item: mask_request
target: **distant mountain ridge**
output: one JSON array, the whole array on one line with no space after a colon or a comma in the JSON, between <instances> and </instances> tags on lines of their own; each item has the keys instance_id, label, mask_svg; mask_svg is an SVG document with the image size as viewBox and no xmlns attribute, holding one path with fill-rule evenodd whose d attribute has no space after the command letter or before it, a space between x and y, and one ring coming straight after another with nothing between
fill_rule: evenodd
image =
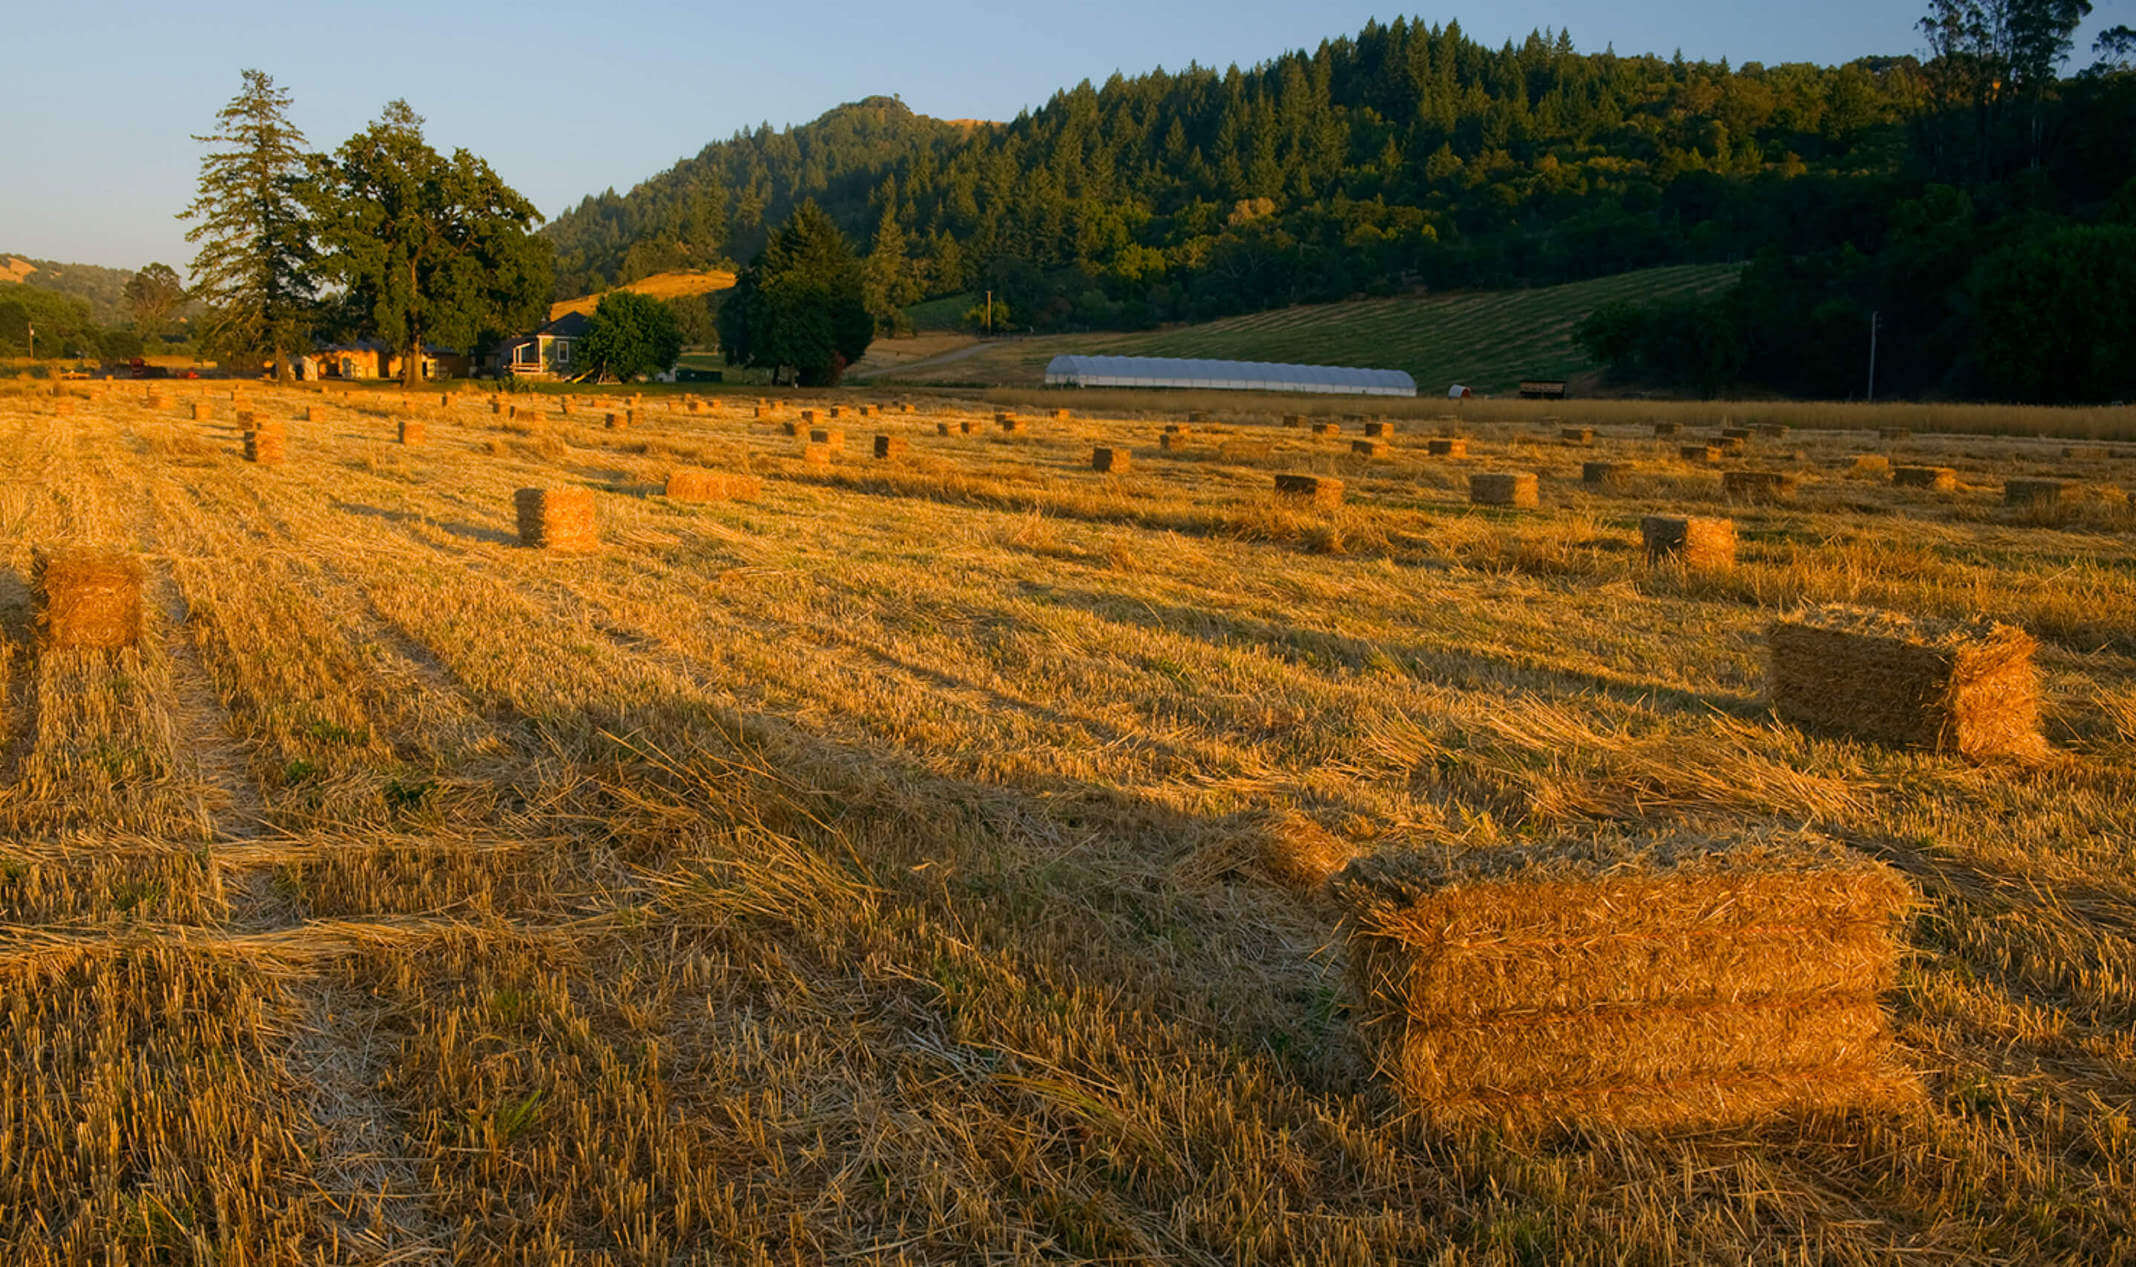
<instances>
[{"instance_id":1,"label":"distant mountain ridge","mask_svg":"<svg viewBox=\"0 0 2136 1267\"><path fill-rule=\"evenodd\" d=\"M135 271L82 264L63 263L0 252L0 286L15 283L70 296L88 304L91 319L101 325L118 325L130 319L123 289Z\"/></svg>"}]
</instances>

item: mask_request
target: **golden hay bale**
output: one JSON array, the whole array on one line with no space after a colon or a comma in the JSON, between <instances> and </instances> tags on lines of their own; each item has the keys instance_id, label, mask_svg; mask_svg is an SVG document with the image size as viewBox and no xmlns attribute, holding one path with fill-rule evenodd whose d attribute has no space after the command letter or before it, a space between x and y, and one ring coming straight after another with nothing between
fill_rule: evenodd
<instances>
[{"instance_id":1,"label":"golden hay bale","mask_svg":"<svg viewBox=\"0 0 2136 1267\"><path fill-rule=\"evenodd\" d=\"M1162 452L1183 452L1189 447L1189 438L1185 433L1168 431L1159 436L1159 447Z\"/></svg>"},{"instance_id":2,"label":"golden hay bale","mask_svg":"<svg viewBox=\"0 0 2136 1267\"><path fill-rule=\"evenodd\" d=\"M169 407L169 397L161 393L151 392L145 398L144 403L146 408L153 410L159 410Z\"/></svg>"},{"instance_id":3,"label":"golden hay bale","mask_svg":"<svg viewBox=\"0 0 2136 1267\"><path fill-rule=\"evenodd\" d=\"M803 425L811 425L817 421L817 411L813 409L804 409L800 411L799 423Z\"/></svg>"},{"instance_id":4,"label":"golden hay bale","mask_svg":"<svg viewBox=\"0 0 2136 1267\"><path fill-rule=\"evenodd\" d=\"M689 469L679 469L670 473L664 485L664 495L671 500L689 502L707 502L725 500L750 500L762 495L762 481L758 476Z\"/></svg>"},{"instance_id":5,"label":"golden hay bale","mask_svg":"<svg viewBox=\"0 0 2136 1267\"><path fill-rule=\"evenodd\" d=\"M1592 428L1576 427L1560 428L1560 439L1563 443L1579 446L1591 445L1595 436Z\"/></svg>"},{"instance_id":6,"label":"golden hay bale","mask_svg":"<svg viewBox=\"0 0 2136 1267\"><path fill-rule=\"evenodd\" d=\"M1699 464L1705 464L1719 461L1723 455L1720 446L1702 443L1679 446L1679 457L1682 461Z\"/></svg>"},{"instance_id":7,"label":"golden hay bale","mask_svg":"<svg viewBox=\"0 0 2136 1267\"><path fill-rule=\"evenodd\" d=\"M1383 438L1393 434L1393 425L1383 419L1364 422L1364 435L1369 438Z\"/></svg>"},{"instance_id":8,"label":"golden hay bale","mask_svg":"<svg viewBox=\"0 0 2136 1267\"><path fill-rule=\"evenodd\" d=\"M1651 565L1673 560L1691 569L1724 569L1734 564L1737 537L1732 520L1716 517L1661 516L1644 516L1641 524L1642 538L1647 560Z\"/></svg>"},{"instance_id":9,"label":"golden hay bale","mask_svg":"<svg viewBox=\"0 0 2136 1267\"><path fill-rule=\"evenodd\" d=\"M1013 434L1023 432L1026 426L1021 419L1006 415L997 415L997 422L1001 430L1005 433Z\"/></svg>"},{"instance_id":10,"label":"golden hay bale","mask_svg":"<svg viewBox=\"0 0 2136 1267\"><path fill-rule=\"evenodd\" d=\"M1064 408L1056 408L1053 412L1053 417L1057 420L1065 421L1072 419L1072 414L1071 410Z\"/></svg>"},{"instance_id":11,"label":"golden hay bale","mask_svg":"<svg viewBox=\"0 0 2136 1267\"><path fill-rule=\"evenodd\" d=\"M1131 465L1131 455L1129 450L1118 447L1097 447L1093 449L1092 469L1099 472L1120 473L1127 471Z\"/></svg>"},{"instance_id":12,"label":"golden hay bale","mask_svg":"<svg viewBox=\"0 0 2136 1267\"><path fill-rule=\"evenodd\" d=\"M494 399L491 402L491 408L493 415L509 416L508 407L502 400Z\"/></svg>"},{"instance_id":13,"label":"golden hay bale","mask_svg":"<svg viewBox=\"0 0 2136 1267\"><path fill-rule=\"evenodd\" d=\"M1742 437L1724 435L1711 443L1725 454L1741 454L1745 449L1748 441Z\"/></svg>"},{"instance_id":14,"label":"golden hay bale","mask_svg":"<svg viewBox=\"0 0 2136 1267\"><path fill-rule=\"evenodd\" d=\"M1676 436L1681 430L1680 423L1673 421L1657 420L1652 423L1652 433L1657 438L1664 438Z\"/></svg>"},{"instance_id":15,"label":"golden hay bale","mask_svg":"<svg viewBox=\"0 0 2136 1267\"><path fill-rule=\"evenodd\" d=\"M789 420L782 423L780 429L782 434L786 436L795 437L802 435L805 422Z\"/></svg>"},{"instance_id":16,"label":"golden hay bale","mask_svg":"<svg viewBox=\"0 0 2136 1267\"><path fill-rule=\"evenodd\" d=\"M1286 888L1309 892L1320 888L1359 855L1356 846L1332 834L1305 815L1292 810L1269 824L1257 847L1259 865L1272 881Z\"/></svg>"},{"instance_id":17,"label":"golden hay bale","mask_svg":"<svg viewBox=\"0 0 2136 1267\"><path fill-rule=\"evenodd\" d=\"M580 487L521 488L514 495L518 534L525 547L566 552L582 552L598 548L598 537L595 495L591 489Z\"/></svg>"},{"instance_id":18,"label":"golden hay bale","mask_svg":"<svg viewBox=\"0 0 2136 1267\"><path fill-rule=\"evenodd\" d=\"M1757 426L1756 430L1761 437L1772 439L1785 438L1790 432L1788 425L1780 423L1762 423Z\"/></svg>"},{"instance_id":19,"label":"golden hay bale","mask_svg":"<svg viewBox=\"0 0 2136 1267\"><path fill-rule=\"evenodd\" d=\"M421 419L401 419L398 424L398 442L405 446L419 446L427 443L427 425Z\"/></svg>"},{"instance_id":20,"label":"golden hay bale","mask_svg":"<svg viewBox=\"0 0 2136 1267\"><path fill-rule=\"evenodd\" d=\"M808 443L803 446L801 458L805 464L816 466L828 466L832 464L832 450L828 445L817 443Z\"/></svg>"},{"instance_id":21,"label":"golden hay bale","mask_svg":"<svg viewBox=\"0 0 2136 1267\"><path fill-rule=\"evenodd\" d=\"M1305 416L1300 414L1287 414L1282 416L1282 425L1287 428L1302 428L1305 424Z\"/></svg>"},{"instance_id":22,"label":"golden hay bale","mask_svg":"<svg viewBox=\"0 0 2136 1267\"><path fill-rule=\"evenodd\" d=\"M266 424L243 433L243 450L245 459L250 462L267 465L280 464L286 459L286 432L277 424Z\"/></svg>"},{"instance_id":23,"label":"golden hay bale","mask_svg":"<svg viewBox=\"0 0 2136 1267\"><path fill-rule=\"evenodd\" d=\"M56 416L69 416L75 413L75 400L70 397L62 397L52 401L51 407L51 413Z\"/></svg>"},{"instance_id":24,"label":"golden hay bale","mask_svg":"<svg viewBox=\"0 0 2136 1267\"><path fill-rule=\"evenodd\" d=\"M1313 436L1332 436L1340 434L1342 429L1340 424L1332 421L1324 421L1313 424L1310 429Z\"/></svg>"},{"instance_id":25,"label":"golden hay bale","mask_svg":"<svg viewBox=\"0 0 2136 1267\"><path fill-rule=\"evenodd\" d=\"M630 424L625 414L614 412L607 412L604 417L604 429L611 430L627 430Z\"/></svg>"},{"instance_id":26,"label":"golden hay bale","mask_svg":"<svg viewBox=\"0 0 2136 1267\"><path fill-rule=\"evenodd\" d=\"M51 648L114 649L135 645L141 635L143 619L143 566L137 557L118 551L64 546L50 551L39 550L32 559L32 583L37 603L36 618L44 644Z\"/></svg>"},{"instance_id":27,"label":"golden hay bale","mask_svg":"<svg viewBox=\"0 0 2136 1267\"><path fill-rule=\"evenodd\" d=\"M842 407L838 406L829 406L826 411L827 418L833 420L841 418L843 413Z\"/></svg>"},{"instance_id":28,"label":"golden hay bale","mask_svg":"<svg viewBox=\"0 0 2136 1267\"><path fill-rule=\"evenodd\" d=\"M259 420L255 411L248 409L242 409L235 412L235 421L242 428L252 428L258 425Z\"/></svg>"},{"instance_id":29,"label":"golden hay bale","mask_svg":"<svg viewBox=\"0 0 2136 1267\"><path fill-rule=\"evenodd\" d=\"M1798 482L1795 475L1783 472L1744 470L1725 472L1723 476L1723 495L1729 499L1750 502L1768 502L1784 500L1793 496Z\"/></svg>"},{"instance_id":30,"label":"golden hay bale","mask_svg":"<svg viewBox=\"0 0 2136 1267\"><path fill-rule=\"evenodd\" d=\"M1238 439L1221 441L1218 446L1218 456L1225 461L1251 461L1268 459L1273 455L1274 445L1267 441Z\"/></svg>"},{"instance_id":31,"label":"golden hay bale","mask_svg":"<svg viewBox=\"0 0 2136 1267\"><path fill-rule=\"evenodd\" d=\"M948 436L952 433L950 424L946 422L937 422L937 436Z\"/></svg>"},{"instance_id":32,"label":"golden hay bale","mask_svg":"<svg viewBox=\"0 0 2136 1267\"><path fill-rule=\"evenodd\" d=\"M1887 456L1879 454L1861 454L1855 456L1852 463L1853 473L1864 475L1889 476L1892 464Z\"/></svg>"},{"instance_id":33,"label":"golden hay bale","mask_svg":"<svg viewBox=\"0 0 2136 1267\"><path fill-rule=\"evenodd\" d=\"M1893 466L1892 475L1894 485L1902 487L1926 488L1937 491L1951 491L1957 487L1957 474L1954 468L1939 466L1913 465Z\"/></svg>"},{"instance_id":34,"label":"golden hay bale","mask_svg":"<svg viewBox=\"0 0 2136 1267\"><path fill-rule=\"evenodd\" d=\"M1521 472L1517 473L1480 473L1469 476L1469 500L1474 504L1534 508L1539 505L1538 479L1534 473Z\"/></svg>"},{"instance_id":35,"label":"golden hay bale","mask_svg":"<svg viewBox=\"0 0 2136 1267\"><path fill-rule=\"evenodd\" d=\"M2048 478L2011 478L2005 481L2004 501L2007 506L2029 506L2057 504L2075 498L2079 487L2071 481Z\"/></svg>"},{"instance_id":36,"label":"golden hay bale","mask_svg":"<svg viewBox=\"0 0 2136 1267\"><path fill-rule=\"evenodd\" d=\"M1274 478L1274 490L1279 497L1302 500L1316 507L1332 508L1341 504L1344 494L1344 486L1341 480L1329 477L1304 474L1276 474Z\"/></svg>"},{"instance_id":37,"label":"golden hay bale","mask_svg":"<svg viewBox=\"0 0 2136 1267\"><path fill-rule=\"evenodd\" d=\"M452 393L448 392L442 392L439 397L439 405L441 409L449 409L453 406L454 400Z\"/></svg>"},{"instance_id":38,"label":"golden hay bale","mask_svg":"<svg viewBox=\"0 0 2136 1267\"><path fill-rule=\"evenodd\" d=\"M1438 1128L1544 1133L1597 1126L1650 1131L1741 1126L1815 1110L1910 1111L1926 1103L1917 1079L1898 1058L1880 998L1895 985L1914 890L1892 869L1807 836L1732 842L1676 838L1648 844L1578 841L1515 849L1369 857L1350 864L1329 885L1345 912L1359 1027L1377 1067L1411 1106Z\"/></svg>"},{"instance_id":39,"label":"golden hay bale","mask_svg":"<svg viewBox=\"0 0 2136 1267\"><path fill-rule=\"evenodd\" d=\"M1427 453L1432 456L1462 458L1467 456L1468 442L1464 437L1444 437L1427 440Z\"/></svg>"},{"instance_id":40,"label":"golden hay bale","mask_svg":"<svg viewBox=\"0 0 2136 1267\"><path fill-rule=\"evenodd\" d=\"M962 434L972 434L978 428L978 423L971 419L963 419L958 424L959 429Z\"/></svg>"},{"instance_id":41,"label":"golden hay bale","mask_svg":"<svg viewBox=\"0 0 2136 1267\"><path fill-rule=\"evenodd\" d=\"M895 460L905 458L909 452L909 442L906 437L898 435L878 434L873 438L873 456L878 460Z\"/></svg>"},{"instance_id":42,"label":"golden hay bale","mask_svg":"<svg viewBox=\"0 0 2136 1267\"><path fill-rule=\"evenodd\" d=\"M1163 434L1187 435L1191 434L1192 429L1189 425L1177 423L1172 423L1164 425Z\"/></svg>"},{"instance_id":43,"label":"golden hay bale","mask_svg":"<svg viewBox=\"0 0 2136 1267\"><path fill-rule=\"evenodd\" d=\"M2037 642L2020 628L1985 622L1958 623L1835 605L1811 609L1773 623L1768 632L1771 700L1781 716L1800 725L1899 745L1954 752L1974 759L2003 756L2031 759L2043 755L2046 746L2040 732L2037 679L2032 658Z\"/></svg>"},{"instance_id":44,"label":"golden hay bale","mask_svg":"<svg viewBox=\"0 0 2136 1267\"><path fill-rule=\"evenodd\" d=\"M1371 459L1375 459L1385 456L1389 451L1389 446L1383 441L1367 439L1360 439L1351 441L1351 455Z\"/></svg>"},{"instance_id":45,"label":"golden hay bale","mask_svg":"<svg viewBox=\"0 0 2136 1267\"><path fill-rule=\"evenodd\" d=\"M294 420L309 423L315 421L314 412L311 406L305 406L297 409L294 414Z\"/></svg>"},{"instance_id":46,"label":"golden hay bale","mask_svg":"<svg viewBox=\"0 0 2136 1267\"><path fill-rule=\"evenodd\" d=\"M809 432L809 443L826 446L831 449L843 451L845 445L843 429L817 428Z\"/></svg>"},{"instance_id":47,"label":"golden hay bale","mask_svg":"<svg viewBox=\"0 0 2136 1267\"><path fill-rule=\"evenodd\" d=\"M193 421L200 422L211 421L214 415L212 406L207 401L194 401L191 406L191 417Z\"/></svg>"}]
</instances>

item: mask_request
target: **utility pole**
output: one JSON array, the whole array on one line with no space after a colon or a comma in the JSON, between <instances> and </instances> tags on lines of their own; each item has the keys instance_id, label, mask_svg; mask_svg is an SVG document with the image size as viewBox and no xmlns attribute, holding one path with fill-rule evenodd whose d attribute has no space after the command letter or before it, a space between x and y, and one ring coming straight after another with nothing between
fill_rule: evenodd
<instances>
[{"instance_id":1,"label":"utility pole","mask_svg":"<svg viewBox=\"0 0 2136 1267\"><path fill-rule=\"evenodd\" d=\"M34 323L26 323L28 350L29 359L34 363L35 357L34 345L35 333Z\"/></svg>"},{"instance_id":2,"label":"utility pole","mask_svg":"<svg viewBox=\"0 0 2136 1267\"><path fill-rule=\"evenodd\" d=\"M990 289L986 291L985 312L985 318L984 322L986 331L990 334L992 330L992 294Z\"/></svg>"},{"instance_id":3,"label":"utility pole","mask_svg":"<svg viewBox=\"0 0 2136 1267\"><path fill-rule=\"evenodd\" d=\"M1867 403L1873 403L1876 377L1876 366L1878 346L1878 335L1880 327L1880 312L1872 311L1871 334L1867 391Z\"/></svg>"}]
</instances>

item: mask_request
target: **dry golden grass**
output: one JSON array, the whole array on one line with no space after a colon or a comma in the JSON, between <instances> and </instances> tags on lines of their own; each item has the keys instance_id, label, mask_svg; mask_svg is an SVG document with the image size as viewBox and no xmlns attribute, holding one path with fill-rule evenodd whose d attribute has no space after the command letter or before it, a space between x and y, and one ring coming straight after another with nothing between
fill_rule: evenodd
<instances>
[{"instance_id":1,"label":"dry golden grass","mask_svg":"<svg viewBox=\"0 0 2136 1267\"><path fill-rule=\"evenodd\" d=\"M626 284L620 288L661 300L691 297L732 288L737 280L734 273L722 270L701 271L673 271L651 275ZM548 318L553 321L571 312L591 313L597 306L601 295L595 294L557 302L551 305Z\"/></svg>"},{"instance_id":2,"label":"dry golden grass","mask_svg":"<svg viewBox=\"0 0 2136 1267\"><path fill-rule=\"evenodd\" d=\"M2130 1260L2136 1194L2136 553L2135 460L2022 437L1876 436L1811 423L1720 464L1796 472L1792 501L1737 506L1640 418L1576 404L1502 423L1467 418L1468 457L1429 457L1434 422L1404 422L1379 460L1223 402L1178 455L1156 446L1166 400L937 436L1001 403L934 401L878 424L911 444L894 467L854 450L819 468L746 408L645 408L627 433L603 429L601 403L531 424L425 394L426 447L396 445L397 415L362 401L253 389L258 409L291 422L284 465L247 465L230 421L193 422L185 384L155 411L127 384L61 418L29 392L0 392L0 1157L0 1262L1384 1261ZM1325 854L1502 847L1590 832L1811 830L1897 867L1924 899L1891 1013L1900 1052L1928 1086L1925 1112L1663 1137L1596 1129L1548 1145L1437 1131L1405 1112L1356 1037L1333 910L1269 873L1278 828ZM1764 701L1765 625L1812 600L2008 622L2037 636L2048 761L2011 769L1801 732ZM65 541L143 558L147 618L137 645L108 653L39 647L29 581L35 550ZM563 556L517 544L512 493L527 486L595 489L602 550ZM1648 568L1638 534L1645 514L1727 514L1739 532L1734 569ZM689 504L658 495L676 467L761 476L757 499ZM1958 491L1903 490L1852 469L1860 451L1956 467ZM1468 474L1538 471L1540 510L1470 508ZM1341 478L1341 507L1278 502L1273 473ZM2005 508L2010 476L2076 478L2081 498ZM1132 450L1127 472L1090 471L1094 444ZM1622 479L1582 485L1581 460L1624 462ZM1559 443L1563 423L1596 427L1591 448Z\"/></svg>"}]
</instances>

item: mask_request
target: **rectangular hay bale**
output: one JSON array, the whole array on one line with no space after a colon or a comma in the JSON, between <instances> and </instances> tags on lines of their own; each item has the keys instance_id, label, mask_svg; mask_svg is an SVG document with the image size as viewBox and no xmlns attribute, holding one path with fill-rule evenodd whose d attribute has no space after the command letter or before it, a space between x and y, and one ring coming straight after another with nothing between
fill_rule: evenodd
<instances>
[{"instance_id":1,"label":"rectangular hay bale","mask_svg":"<svg viewBox=\"0 0 2136 1267\"><path fill-rule=\"evenodd\" d=\"M32 585L37 605L36 622L42 644L55 649L113 650L136 644L142 632L144 568L138 557L121 551L80 547L36 551L32 563Z\"/></svg>"},{"instance_id":2,"label":"rectangular hay bale","mask_svg":"<svg viewBox=\"0 0 2136 1267\"><path fill-rule=\"evenodd\" d=\"M1472 504L1533 508L1539 505L1538 479L1534 473L1524 472L1474 473L1469 479L1469 499Z\"/></svg>"},{"instance_id":3,"label":"rectangular hay bale","mask_svg":"<svg viewBox=\"0 0 2136 1267\"><path fill-rule=\"evenodd\" d=\"M1769 502L1783 500L1792 496L1797 488L1797 476L1784 472L1743 470L1725 472L1723 476L1723 495L1729 499L1750 502Z\"/></svg>"},{"instance_id":4,"label":"rectangular hay bale","mask_svg":"<svg viewBox=\"0 0 2136 1267\"><path fill-rule=\"evenodd\" d=\"M1124 447L1094 447L1092 461L1092 469L1099 472L1114 473L1123 473L1131 468L1131 452Z\"/></svg>"},{"instance_id":5,"label":"rectangular hay bale","mask_svg":"<svg viewBox=\"0 0 2136 1267\"><path fill-rule=\"evenodd\" d=\"M398 442L405 446L419 446L427 443L427 427L424 421L417 419L403 419L398 424Z\"/></svg>"},{"instance_id":6,"label":"rectangular hay bale","mask_svg":"<svg viewBox=\"0 0 2136 1267\"><path fill-rule=\"evenodd\" d=\"M1592 444L1594 437L1593 428L1577 427L1560 428L1560 438L1562 442L1572 445L1581 446Z\"/></svg>"},{"instance_id":7,"label":"rectangular hay bale","mask_svg":"<svg viewBox=\"0 0 2136 1267\"><path fill-rule=\"evenodd\" d=\"M1586 485L1605 486L1619 482L1627 472L1624 464L1610 461L1589 461L1582 464L1582 480Z\"/></svg>"},{"instance_id":8,"label":"rectangular hay bale","mask_svg":"<svg viewBox=\"0 0 2136 1267\"><path fill-rule=\"evenodd\" d=\"M1382 441L1367 439L1352 440L1351 449L1353 456L1375 459L1385 456L1389 447Z\"/></svg>"},{"instance_id":9,"label":"rectangular hay bale","mask_svg":"<svg viewBox=\"0 0 2136 1267\"><path fill-rule=\"evenodd\" d=\"M2038 643L2022 629L1989 622L1960 623L1830 604L1775 621L1768 630L1771 702L1782 717L1809 728L1979 759L2001 757L2035 760L2047 750L2040 728L2037 677L2032 658Z\"/></svg>"},{"instance_id":10,"label":"rectangular hay bale","mask_svg":"<svg viewBox=\"0 0 2136 1267\"><path fill-rule=\"evenodd\" d=\"M1727 518L1653 515L1642 518L1641 524L1642 540L1647 560L1651 564L1674 561L1692 569L1722 569L1732 566L1735 558L1736 536L1733 521Z\"/></svg>"},{"instance_id":11,"label":"rectangular hay bale","mask_svg":"<svg viewBox=\"0 0 2136 1267\"><path fill-rule=\"evenodd\" d=\"M1894 485L1901 487L1924 488L1936 491L1951 491L1957 488L1957 474L1954 468L1942 466L1916 465L1893 466L1892 475Z\"/></svg>"},{"instance_id":12,"label":"rectangular hay bale","mask_svg":"<svg viewBox=\"0 0 2136 1267\"><path fill-rule=\"evenodd\" d=\"M2026 506L2055 505L2074 498L2077 492L2077 485L2070 481L2050 478L2011 478L2006 480L2004 488L2004 501L2007 506L2019 507Z\"/></svg>"},{"instance_id":13,"label":"rectangular hay bale","mask_svg":"<svg viewBox=\"0 0 2136 1267\"><path fill-rule=\"evenodd\" d=\"M524 488L515 491L514 498L518 533L523 546L569 553L588 551L598 547L598 538L595 495L590 488L566 487Z\"/></svg>"},{"instance_id":14,"label":"rectangular hay bale","mask_svg":"<svg viewBox=\"0 0 2136 1267\"><path fill-rule=\"evenodd\" d=\"M1432 456L1462 458L1467 456L1468 442L1465 437L1443 437L1427 440L1427 453Z\"/></svg>"},{"instance_id":15,"label":"rectangular hay bale","mask_svg":"<svg viewBox=\"0 0 2136 1267\"><path fill-rule=\"evenodd\" d=\"M1279 497L1304 501L1316 507L1330 508L1341 505L1344 495L1343 481L1329 477L1304 474L1276 474L1274 478L1274 490Z\"/></svg>"},{"instance_id":16,"label":"rectangular hay bale","mask_svg":"<svg viewBox=\"0 0 2136 1267\"><path fill-rule=\"evenodd\" d=\"M898 435L878 434L873 439L873 456L878 460L894 460L906 457L909 451L909 442L906 437Z\"/></svg>"},{"instance_id":17,"label":"rectangular hay bale","mask_svg":"<svg viewBox=\"0 0 2136 1267\"><path fill-rule=\"evenodd\" d=\"M1407 1102L1438 1127L1544 1132L1597 1126L1653 1131L1747 1125L1810 1110L1907 1110L1921 1103L1920 1083L1898 1060L1881 1000L1896 982L1913 889L1890 868L1809 837L1705 841L1678 837L1646 845L1572 841L1517 849L1370 857L1351 864L1330 882L1345 915L1360 1028L1377 1066Z\"/></svg>"}]
</instances>

